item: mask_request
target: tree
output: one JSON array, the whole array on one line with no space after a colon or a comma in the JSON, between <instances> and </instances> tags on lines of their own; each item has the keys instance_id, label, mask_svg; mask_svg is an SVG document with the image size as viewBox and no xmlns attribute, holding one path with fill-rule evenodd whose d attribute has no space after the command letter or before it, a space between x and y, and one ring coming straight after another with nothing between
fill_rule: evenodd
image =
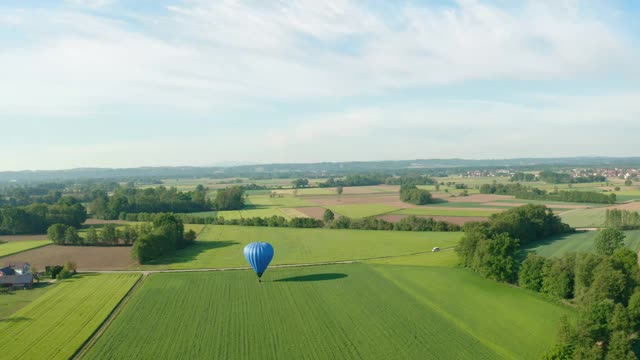
<instances>
[{"instance_id":1,"label":"tree","mask_svg":"<svg viewBox=\"0 0 640 360\"><path fill-rule=\"evenodd\" d=\"M308 179L297 179L292 181L292 186L295 188L301 188L306 187L310 184L309 183Z\"/></svg>"},{"instance_id":2,"label":"tree","mask_svg":"<svg viewBox=\"0 0 640 360\"><path fill-rule=\"evenodd\" d=\"M234 186L232 187L218 190L215 201L216 210L220 211L225 210L238 210L244 207L245 203L244 195L244 190L239 186Z\"/></svg>"},{"instance_id":3,"label":"tree","mask_svg":"<svg viewBox=\"0 0 640 360\"><path fill-rule=\"evenodd\" d=\"M63 224L53 224L48 228L47 232L49 240L50 240L56 244L64 244L66 231L67 230L67 226Z\"/></svg>"},{"instance_id":4,"label":"tree","mask_svg":"<svg viewBox=\"0 0 640 360\"><path fill-rule=\"evenodd\" d=\"M615 331L611 336L606 355L605 360L632 360L637 359L634 353L630 343L629 336L625 332L619 331Z\"/></svg>"},{"instance_id":5,"label":"tree","mask_svg":"<svg viewBox=\"0 0 640 360\"><path fill-rule=\"evenodd\" d=\"M99 241L99 237L95 227L91 226L88 230L85 236L85 243L92 245L97 244Z\"/></svg>"},{"instance_id":6,"label":"tree","mask_svg":"<svg viewBox=\"0 0 640 360\"><path fill-rule=\"evenodd\" d=\"M632 181L631 179L627 179L624 184L626 185L624 186L630 186L632 185Z\"/></svg>"},{"instance_id":7,"label":"tree","mask_svg":"<svg viewBox=\"0 0 640 360\"><path fill-rule=\"evenodd\" d=\"M190 229L189 231L185 232L184 237L184 241L187 243L192 243L196 240L197 236L196 232L194 230Z\"/></svg>"},{"instance_id":8,"label":"tree","mask_svg":"<svg viewBox=\"0 0 640 360\"><path fill-rule=\"evenodd\" d=\"M617 229L613 228L606 228L599 231L595 239L595 248L598 254L605 255L612 255L616 249L621 248L624 244L625 236L623 232Z\"/></svg>"},{"instance_id":9,"label":"tree","mask_svg":"<svg viewBox=\"0 0 640 360\"><path fill-rule=\"evenodd\" d=\"M339 196L340 195L343 193L343 186L339 186L336 188L336 192Z\"/></svg>"},{"instance_id":10,"label":"tree","mask_svg":"<svg viewBox=\"0 0 640 360\"><path fill-rule=\"evenodd\" d=\"M77 244L81 243L82 238L78 235L77 231L74 227L68 226L65 232L64 241L65 244L77 245Z\"/></svg>"},{"instance_id":11,"label":"tree","mask_svg":"<svg viewBox=\"0 0 640 360\"><path fill-rule=\"evenodd\" d=\"M488 240L480 241L476 249L471 268L487 277L502 282L507 282L514 283L517 279L518 262L517 259L519 255L520 247L519 241L511 238L507 233L503 233L494 236Z\"/></svg>"},{"instance_id":12,"label":"tree","mask_svg":"<svg viewBox=\"0 0 640 360\"><path fill-rule=\"evenodd\" d=\"M541 291L544 278L543 273L546 263L546 258L530 253L522 264L519 274L519 284L521 287L535 291Z\"/></svg>"},{"instance_id":13,"label":"tree","mask_svg":"<svg viewBox=\"0 0 640 360\"><path fill-rule=\"evenodd\" d=\"M335 217L335 215L330 209L326 209L323 215L323 220L324 222L329 223L333 221Z\"/></svg>"},{"instance_id":14,"label":"tree","mask_svg":"<svg viewBox=\"0 0 640 360\"><path fill-rule=\"evenodd\" d=\"M558 259L550 259L545 266L543 273L543 284L542 289L544 292L560 298L564 298L568 299L572 297L574 293L574 270L575 258L573 257L568 256Z\"/></svg>"},{"instance_id":15,"label":"tree","mask_svg":"<svg viewBox=\"0 0 640 360\"><path fill-rule=\"evenodd\" d=\"M63 269L65 269L73 273L74 275L77 271L77 265L76 263L71 261L67 261L64 266Z\"/></svg>"},{"instance_id":16,"label":"tree","mask_svg":"<svg viewBox=\"0 0 640 360\"><path fill-rule=\"evenodd\" d=\"M102 241L106 244L117 244L118 240L115 225L111 224L106 224L103 229L102 232Z\"/></svg>"},{"instance_id":17,"label":"tree","mask_svg":"<svg viewBox=\"0 0 640 360\"><path fill-rule=\"evenodd\" d=\"M603 261L598 265L594 271L594 276L593 281L582 300L583 302L592 303L609 299L617 302L621 302L625 300L625 296L628 292L627 285L627 278L623 272L615 268L611 261Z\"/></svg>"}]
</instances>

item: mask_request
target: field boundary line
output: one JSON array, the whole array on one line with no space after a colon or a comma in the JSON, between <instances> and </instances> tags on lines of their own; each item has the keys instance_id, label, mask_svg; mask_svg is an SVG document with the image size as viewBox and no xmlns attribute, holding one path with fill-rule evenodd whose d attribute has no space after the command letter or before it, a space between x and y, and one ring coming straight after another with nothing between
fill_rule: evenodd
<instances>
[{"instance_id":1,"label":"field boundary line","mask_svg":"<svg viewBox=\"0 0 640 360\"><path fill-rule=\"evenodd\" d=\"M82 359L84 356L99 339L109 326L113 320L118 316L133 294L141 285L144 280L147 276L147 273L142 273L141 275L122 298L105 319L73 355L70 359Z\"/></svg>"}]
</instances>

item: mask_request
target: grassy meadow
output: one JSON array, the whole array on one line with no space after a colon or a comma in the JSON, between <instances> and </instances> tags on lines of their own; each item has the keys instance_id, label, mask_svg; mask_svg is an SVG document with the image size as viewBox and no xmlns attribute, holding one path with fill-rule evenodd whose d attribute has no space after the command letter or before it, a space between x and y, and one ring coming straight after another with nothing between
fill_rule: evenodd
<instances>
[{"instance_id":1,"label":"grassy meadow","mask_svg":"<svg viewBox=\"0 0 640 360\"><path fill-rule=\"evenodd\" d=\"M533 246L526 248L527 251L532 251L543 256L549 256L560 257L569 252L594 252L595 240L598 231L588 231L556 236L537 243ZM625 241L625 247L635 251L640 250L640 230L624 231L626 236Z\"/></svg>"},{"instance_id":2,"label":"grassy meadow","mask_svg":"<svg viewBox=\"0 0 640 360\"><path fill-rule=\"evenodd\" d=\"M465 270L456 268L350 264L288 269L272 269L266 282L259 284L251 271L236 271L192 273L154 274L146 279L124 308L86 355L86 359L150 358L229 359L334 359L339 358L366 359L412 358L417 359L499 359L504 358L537 359L552 346L560 314L571 314L571 309L551 303L532 293L492 282Z\"/></svg>"},{"instance_id":3,"label":"grassy meadow","mask_svg":"<svg viewBox=\"0 0 640 360\"><path fill-rule=\"evenodd\" d=\"M250 242L260 241L269 242L275 247L274 264L314 263L332 261L361 259L408 254L429 251L436 246L443 248L457 245L463 233L457 232L411 232L389 231L344 230L250 227L222 225L224 226L208 225L201 233L196 244L144 266L145 269L167 268L172 269L231 267L247 266L242 254L244 246Z\"/></svg>"},{"instance_id":4,"label":"grassy meadow","mask_svg":"<svg viewBox=\"0 0 640 360\"><path fill-rule=\"evenodd\" d=\"M52 244L52 242L48 240L35 240L31 241L18 241L12 242L0 243L0 257L2 257L21 252Z\"/></svg>"},{"instance_id":5,"label":"grassy meadow","mask_svg":"<svg viewBox=\"0 0 640 360\"><path fill-rule=\"evenodd\" d=\"M69 359L97 329L134 284L141 275L135 274L108 275L80 275L62 281L8 318L0 322L0 330L5 335L0 340L0 354L7 359Z\"/></svg>"}]
</instances>

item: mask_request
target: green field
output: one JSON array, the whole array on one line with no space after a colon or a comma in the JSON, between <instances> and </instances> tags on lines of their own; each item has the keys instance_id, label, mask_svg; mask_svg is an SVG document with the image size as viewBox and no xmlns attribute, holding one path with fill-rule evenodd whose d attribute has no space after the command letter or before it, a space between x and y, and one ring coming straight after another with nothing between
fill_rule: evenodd
<instances>
[{"instance_id":1,"label":"green field","mask_svg":"<svg viewBox=\"0 0 640 360\"><path fill-rule=\"evenodd\" d=\"M78 276L61 282L7 319L0 322L0 331L5 334L0 340L0 354L7 359L69 359L93 333L134 284L140 275L130 274L119 274L117 275L88 275Z\"/></svg>"},{"instance_id":2,"label":"green field","mask_svg":"<svg viewBox=\"0 0 640 360\"><path fill-rule=\"evenodd\" d=\"M173 269L235 267L247 265L242 255L243 247L250 242L259 241L271 242L275 249L274 264L313 263L331 261L361 259L397 255L404 255L420 252L429 251L436 246L443 248L457 245L462 235L460 232L420 232L308 229L208 225L198 238L196 244L142 267L148 269L166 268Z\"/></svg>"},{"instance_id":3,"label":"green field","mask_svg":"<svg viewBox=\"0 0 640 360\"><path fill-rule=\"evenodd\" d=\"M28 250L52 244L52 242L48 240L35 240L33 241L16 241L12 242L0 243L0 257L8 256L9 255Z\"/></svg>"},{"instance_id":4,"label":"green field","mask_svg":"<svg viewBox=\"0 0 640 360\"><path fill-rule=\"evenodd\" d=\"M526 248L527 251L532 251L543 256L551 256L560 257L569 252L594 252L594 241L598 231L589 231L557 236L537 243L533 246ZM625 246L630 249L636 251L640 250L640 230L625 231Z\"/></svg>"},{"instance_id":5,"label":"green field","mask_svg":"<svg viewBox=\"0 0 640 360\"><path fill-rule=\"evenodd\" d=\"M295 207L316 206L308 202L303 199L304 198L291 196L275 197L272 198L268 196L250 196L247 200L247 205L253 205L257 207L263 207L282 208Z\"/></svg>"},{"instance_id":6,"label":"green field","mask_svg":"<svg viewBox=\"0 0 640 360\"><path fill-rule=\"evenodd\" d=\"M566 223L572 227L582 228L583 227L600 227L605 223L605 218L606 210L602 209L581 209L564 212L560 216L563 222Z\"/></svg>"},{"instance_id":7,"label":"green field","mask_svg":"<svg viewBox=\"0 0 640 360\"><path fill-rule=\"evenodd\" d=\"M34 283L34 288L27 290L20 289L14 291L12 294L0 295L0 320L7 318L18 310L27 305L42 295L47 291L53 288L55 285L48 283L42 283L38 284Z\"/></svg>"},{"instance_id":8,"label":"green field","mask_svg":"<svg viewBox=\"0 0 640 360\"><path fill-rule=\"evenodd\" d=\"M500 210L469 210L464 208L454 209L425 208L424 208L406 208L408 209L403 209L393 212L393 214L407 215L426 216L470 216L487 217L491 215L502 211Z\"/></svg>"},{"instance_id":9,"label":"green field","mask_svg":"<svg viewBox=\"0 0 640 360\"><path fill-rule=\"evenodd\" d=\"M453 247L448 249L444 249L438 252L428 252L417 254L401 256L397 256L386 258L370 260L366 260L365 262L371 264L384 264L403 265L426 266L436 266L453 267L459 264L459 259Z\"/></svg>"},{"instance_id":10,"label":"green field","mask_svg":"<svg viewBox=\"0 0 640 360\"><path fill-rule=\"evenodd\" d=\"M349 204L347 205L336 205L328 206L327 208L331 209L334 213L352 218L361 218L383 214L388 213L395 211L399 209L398 207L391 206L383 204Z\"/></svg>"},{"instance_id":11,"label":"green field","mask_svg":"<svg viewBox=\"0 0 640 360\"><path fill-rule=\"evenodd\" d=\"M551 347L560 314L571 313L568 308L550 303L533 293L491 282L463 269L382 265L349 264L328 266L269 270L269 281L259 284L251 271L236 271L197 273L154 274L147 278L118 316L86 355L87 359L159 358L218 359L493 359L505 358L537 359Z\"/></svg>"}]
</instances>

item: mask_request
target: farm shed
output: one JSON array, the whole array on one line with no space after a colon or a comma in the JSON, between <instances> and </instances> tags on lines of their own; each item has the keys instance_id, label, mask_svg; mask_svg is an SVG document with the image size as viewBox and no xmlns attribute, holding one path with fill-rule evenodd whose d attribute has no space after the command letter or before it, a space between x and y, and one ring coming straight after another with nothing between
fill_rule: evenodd
<instances>
[{"instance_id":1,"label":"farm shed","mask_svg":"<svg viewBox=\"0 0 640 360\"><path fill-rule=\"evenodd\" d=\"M18 275L10 275L0 276L0 287L12 287L16 288L17 287L32 288L33 284L33 275L29 273L30 274Z\"/></svg>"}]
</instances>

